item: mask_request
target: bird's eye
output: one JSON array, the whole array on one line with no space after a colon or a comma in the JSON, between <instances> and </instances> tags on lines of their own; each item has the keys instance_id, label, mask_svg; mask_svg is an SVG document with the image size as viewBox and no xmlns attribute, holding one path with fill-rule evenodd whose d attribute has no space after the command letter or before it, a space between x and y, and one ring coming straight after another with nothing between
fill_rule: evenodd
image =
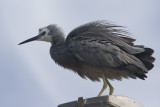
<instances>
[{"instance_id":1,"label":"bird's eye","mask_svg":"<svg viewBox=\"0 0 160 107\"><path fill-rule=\"evenodd\" d=\"M40 34L45 35L47 33L44 31Z\"/></svg>"}]
</instances>

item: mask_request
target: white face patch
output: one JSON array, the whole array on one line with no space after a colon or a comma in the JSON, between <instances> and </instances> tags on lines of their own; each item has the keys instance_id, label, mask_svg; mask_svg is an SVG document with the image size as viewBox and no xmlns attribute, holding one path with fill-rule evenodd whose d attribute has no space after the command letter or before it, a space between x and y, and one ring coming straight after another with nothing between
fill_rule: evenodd
<instances>
[{"instance_id":1,"label":"white face patch","mask_svg":"<svg viewBox=\"0 0 160 107\"><path fill-rule=\"evenodd\" d=\"M40 34L45 32L45 35L43 36L40 37L42 38L37 39L41 41L52 42L51 36L48 35L49 30L45 28L45 29L42 30L38 33Z\"/></svg>"}]
</instances>

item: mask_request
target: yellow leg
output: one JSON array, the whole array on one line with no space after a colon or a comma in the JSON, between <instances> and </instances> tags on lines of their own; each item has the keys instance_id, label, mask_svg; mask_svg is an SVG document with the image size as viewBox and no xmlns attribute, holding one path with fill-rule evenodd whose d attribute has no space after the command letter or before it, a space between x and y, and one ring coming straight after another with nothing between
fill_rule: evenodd
<instances>
[{"instance_id":1,"label":"yellow leg","mask_svg":"<svg viewBox=\"0 0 160 107\"><path fill-rule=\"evenodd\" d=\"M107 83L106 79L104 75L102 75L103 81L104 82L103 87L98 95L99 96L101 96L103 92L104 92L107 87Z\"/></svg>"},{"instance_id":2,"label":"yellow leg","mask_svg":"<svg viewBox=\"0 0 160 107\"><path fill-rule=\"evenodd\" d=\"M114 88L113 87L107 79L106 80L106 81L110 89L109 95L112 95L114 91Z\"/></svg>"}]
</instances>

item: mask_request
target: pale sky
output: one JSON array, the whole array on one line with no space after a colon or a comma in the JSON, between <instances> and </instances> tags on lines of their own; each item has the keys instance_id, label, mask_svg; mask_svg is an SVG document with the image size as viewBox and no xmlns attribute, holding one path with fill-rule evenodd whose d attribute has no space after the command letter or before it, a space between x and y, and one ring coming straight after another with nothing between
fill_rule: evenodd
<instances>
[{"instance_id":1,"label":"pale sky","mask_svg":"<svg viewBox=\"0 0 160 107\"><path fill-rule=\"evenodd\" d=\"M87 0L18 0L1 0L0 7L0 33L1 37L0 47L1 51L0 58L0 107L55 107L60 104L76 100L80 97L87 98L97 96L103 85L103 82L93 82L88 79L87 80L83 79L73 72L63 68L54 63L49 54L50 44L45 42L33 42L19 46L18 43L23 41L38 34L38 29L51 24L56 24L61 27L66 35L74 28L85 23L97 20L107 20L126 27L128 31L132 32L132 37L137 39L136 44L139 45L144 45L152 48L156 51L153 56L156 58L155 67L147 74L148 78L144 81L139 79L135 80L131 79L124 79L121 81L110 81L115 89L114 95L118 95L130 97L142 103L146 107L156 107L160 106L159 96L160 94L160 66L159 64L160 58L159 54L160 50L159 46L160 34L160 0ZM106 90L103 95L107 95L109 90Z\"/></svg>"}]
</instances>

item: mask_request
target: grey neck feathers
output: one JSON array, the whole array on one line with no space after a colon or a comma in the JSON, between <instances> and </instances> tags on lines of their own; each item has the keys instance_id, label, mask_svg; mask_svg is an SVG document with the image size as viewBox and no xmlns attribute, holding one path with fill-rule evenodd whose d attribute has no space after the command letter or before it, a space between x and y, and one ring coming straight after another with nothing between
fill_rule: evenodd
<instances>
[{"instance_id":1,"label":"grey neck feathers","mask_svg":"<svg viewBox=\"0 0 160 107\"><path fill-rule=\"evenodd\" d=\"M63 40L66 39L62 36L57 36L59 35L55 36L52 38L52 43L53 47L55 47L65 45L65 41Z\"/></svg>"},{"instance_id":2,"label":"grey neck feathers","mask_svg":"<svg viewBox=\"0 0 160 107\"><path fill-rule=\"evenodd\" d=\"M50 54L52 58L53 58L55 62L61 66L62 66L65 68L71 69L69 68L73 66L73 68L77 66L78 64L77 60L73 53L69 50L65 43L64 38L58 38L58 41L53 41L52 45L50 49ZM70 63L67 62L70 61Z\"/></svg>"}]
</instances>

